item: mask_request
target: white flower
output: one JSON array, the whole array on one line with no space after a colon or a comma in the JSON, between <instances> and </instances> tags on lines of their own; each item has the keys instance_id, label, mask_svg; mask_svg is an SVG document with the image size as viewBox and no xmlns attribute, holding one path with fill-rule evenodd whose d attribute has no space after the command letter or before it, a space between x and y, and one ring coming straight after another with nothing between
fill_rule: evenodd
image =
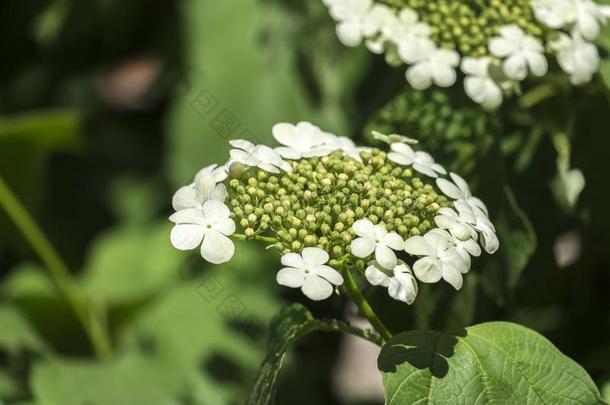
<instances>
[{"instance_id":1,"label":"white flower","mask_svg":"<svg viewBox=\"0 0 610 405\"><path fill-rule=\"evenodd\" d=\"M320 248L308 247L303 249L302 254L292 253L288 253L282 256L281 260L282 264L287 267L281 269L276 276L277 282L281 285L293 288L300 288L304 295L315 301L323 300L331 296L334 289L333 285L337 286L343 284L343 277L337 271L326 264L329 259L329 254Z\"/></svg>"},{"instance_id":2,"label":"white flower","mask_svg":"<svg viewBox=\"0 0 610 405\"><path fill-rule=\"evenodd\" d=\"M476 212L480 212L487 217L488 214L488 210L485 204L478 197L473 197L469 187L465 180L454 172L449 174L453 182L447 180L442 178L437 179L436 183L439 188L446 196L456 200L462 200Z\"/></svg>"},{"instance_id":3,"label":"white flower","mask_svg":"<svg viewBox=\"0 0 610 405\"><path fill-rule=\"evenodd\" d=\"M393 11L388 7L382 4L376 4L371 11L368 16L369 25L375 27L375 33L366 40L365 44L370 51L377 54L383 53L385 44L388 40L387 36L384 33L384 28L393 25L397 19L397 18Z\"/></svg>"},{"instance_id":4,"label":"white flower","mask_svg":"<svg viewBox=\"0 0 610 405\"><path fill-rule=\"evenodd\" d=\"M336 30L338 36L340 40L344 45L352 47L359 45L363 38L367 38L376 34L380 29L384 21L384 11L380 9L381 5L373 5L373 0L326 0L325 3L328 7L331 15L338 23Z\"/></svg>"},{"instance_id":5,"label":"white flower","mask_svg":"<svg viewBox=\"0 0 610 405\"><path fill-rule=\"evenodd\" d=\"M342 136L338 136L324 131L321 136L323 141L318 147L314 148L313 153L316 153L316 156L322 156L327 155L336 150L340 150L344 153L360 163L362 163L362 160L360 156L360 152L365 151L370 151L370 148L364 147L358 147L350 138Z\"/></svg>"},{"instance_id":6,"label":"white flower","mask_svg":"<svg viewBox=\"0 0 610 405\"><path fill-rule=\"evenodd\" d=\"M576 16L575 27L585 39L594 40L598 37L600 29L600 24L605 24L607 17L606 11L608 6L601 6L590 0L573 0L576 7Z\"/></svg>"},{"instance_id":7,"label":"white flower","mask_svg":"<svg viewBox=\"0 0 610 405\"><path fill-rule=\"evenodd\" d=\"M224 167L218 167L214 164L207 167L199 171L195 177L194 182L177 190L172 199L172 205L174 210L178 211L189 208L201 208L205 201L212 200L224 201L228 195L225 185L219 182L227 178L227 174Z\"/></svg>"},{"instance_id":8,"label":"white flower","mask_svg":"<svg viewBox=\"0 0 610 405\"><path fill-rule=\"evenodd\" d=\"M382 286L388 288L388 292L391 297L397 300L402 301L410 305L413 303L417 295L418 289L417 283L408 265L400 259L392 271L393 277L388 276L385 269L375 261L371 261L365 272L366 279L374 286Z\"/></svg>"},{"instance_id":9,"label":"white flower","mask_svg":"<svg viewBox=\"0 0 610 405\"><path fill-rule=\"evenodd\" d=\"M562 28L566 25L575 21L577 13L575 1L573 0L532 0L532 5L536 18L544 24L551 28L557 29Z\"/></svg>"},{"instance_id":10,"label":"white flower","mask_svg":"<svg viewBox=\"0 0 610 405\"><path fill-rule=\"evenodd\" d=\"M389 134L387 135L377 131L373 130L372 133L374 139L378 140L390 145L394 143L399 143L416 144L419 142L415 139L411 138L401 135L395 134Z\"/></svg>"},{"instance_id":11,"label":"white flower","mask_svg":"<svg viewBox=\"0 0 610 405\"><path fill-rule=\"evenodd\" d=\"M592 41L598 37L600 29L600 24L605 24L608 17L608 6L604 5L600 5L591 0L534 0L532 3L536 18L549 27L557 29L572 25L574 29L586 39Z\"/></svg>"},{"instance_id":12,"label":"white flower","mask_svg":"<svg viewBox=\"0 0 610 405\"><path fill-rule=\"evenodd\" d=\"M406 78L410 85L417 90L423 90L429 87L433 83L441 87L449 87L455 83L456 79L456 73L455 69L459 64L460 59L459 55L456 51L447 49L439 48L430 40L423 41L419 40L414 46L414 50L410 52L405 52L403 42L401 53L403 59L412 59L406 55L411 53L416 55L410 63L414 64L406 70Z\"/></svg>"},{"instance_id":13,"label":"white flower","mask_svg":"<svg viewBox=\"0 0 610 405\"><path fill-rule=\"evenodd\" d=\"M436 178L440 172L440 174L445 174L446 170L440 165L435 162L431 155L425 152L419 151L415 152L409 145L402 143L393 143L391 146L391 152L388 153L388 159L401 165L411 165L414 169L423 174Z\"/></svg>"},{"instance_id":14,"label":"white flower","mask_svg":"<svg viewBox=\"0 0 610 405\"><path fill-rule=\"evenodd\" d=\"M474 216L474 220L471 224L475 230L479 233L481 243L484 249L490 254L495 253L499 247L499 240L495 232L495 227L489 219L486 213L483 212L478 208L470 203L466 200L458 200L453 203L460 214L464 214L470 216Z\"/></svg>"},{"instance_id":15,"label":"white flower","mask_svg":"<svg viewBox=\"0 0 610 405\"><path fill-rule=\"evenodd\" d=\"M418 60L423 48L431 43L430 36L431 28L428 24L418 21L418 15L414 10L407 8L403 8L397 16L382 28L383 35L393 42L396 45L399 57L406 63L412 63Z\"/></svg>"},{"instance_id":16,"label":"white flower","mask_svg":"<svg viewBox=\"0 0 610 405\"><path fill-rule=\"evenodd\" d=\"M398 14L397 18L391 21L391 23L384 26L382 30L386 36L398 45L402 42L410 39L414 37L429 37L432 31L429 25L420 21L417 12L412 9L404 7Z\"/></svg>"},{"instance_id":17,"label":"white flower","mask_svg":"<svg viewBox=\"0 0 610 405\"><path fill-rule=\"evenodd\" d=\"M275 173L279 173L280 169L288 172L292 171L292 166L283 160L280 154L269 147L265 145L255 145L248 141L244 140L233 140L229 143L236 148L230 151L231 160L230 165L236 162L252 167L257 167L268 172Z\"/></svg>"},{"instance_id":18,"label":"white flower","mask_svg":"<svg viewBox=\"0 0 610 405\"><path fill-rule=\"evenodd\" d=\"M475 230L472 226L472 224L476 223L476 218L472 212L457 212L450 208L445 207L438 210L438 214L434 219L435 222L440 229L448 230L452 236L459 240L464 241L471 239L477 239L477 234Z\"/></svg>"},{"instance_id":19,"label":"white flower","mask_svg":"<svg viewBox=\"0 0 610 405\"><path fill-rule=\"evenodd\" d=\"M196 174L195 179L196 183L199 177L211 175L217 183L224 181L228 177L228 173L225 166L221 166L219 167L216 163L211 165L207 166L202 169Z\"/></svg>"},{"instance_id":20,"label":"white flower","mask_svg":"<svg viewBox=\"0 0 610 405\"><path fill-rule=\"evenodd\" d=\"M177 225L172 228L170 239L173 246L181 250L191 250L201 244L201 254L203 258L211 263L217 264L227 262L234 255L234 243L227 237L235 232L235 222L229 217L230 212L227 206L219 201L211 200L205 202L201 209L195 208L189 208L178 211L168 218Z\"/></svg>"},{"instance_id":21,"label":"white flower","mask_svg":"<svg viewBox=\"0 0 610 405\"><path fill-rule=\"evenodd\" d=\"M462 61L461 68L465 75L464 83L465 91L470 98L477 103L481 104L484 108L491 109L497 108L502 102L502 91L499 85L490 77L489 70L491 59L487 57L478 58L465 57Z\"/></svg>"},{"instance_id":22,"label":"white flower","mask_svg":"<svg viewBox=\"0 0 610 405\"><path fill-rule=\"evenodd\" d=\"M597 48L594 44L584 41L578 33L574 33L572 37L562 33L557 40L550 43L551 48L555 50L557 59L560 66L566 73L570 75L570 81L575 85L583 84L589 82L598 69L599 63L599 54Z\"/></svg>"},{"instance_id":23,"label":"white flower","mask_svg":"<svg viewBox=\"0 0 610 405\"><path fill-rule=\"evenodd\" d=\"M539 40L532 36L525 34L522 29L515 25L507 25L500 28L500 36L491 39L489 45L490 52L495 56L502 58L506 58L503 63L503 69L505 74L510 78L516 80L524 80L527 76L528 70L537 76L542 76L547 72L548 66L544 53L544 49Z\"/></svg>"},{"instance_id":24,"label":"white flower","mask_svg":"<svg viewBox=\"0 0 610 405\"><path fill-rule=\"evenodd\" d=\"M393 250L402 250L404 247L404 240L395 232L388 233L386 229L380 225L374 225L369 219L361 219L354 222L353 227L355 232L359 237L353 240L351 244L352 254L357 257L364 258L369 256L374 252L376 261L382 266L387 269L393 269L397 263L397 259Z\"/></svg>"},{"instance_id":25,"label":"white flower","mask_svg":"<svg viewBox=\"0 0 610 405\"><path fill-rule=\"evenodd\" d=\"M435 283L443 279L453 286L457 290L461 289L463 282L462 273L468 272L468 264L456 250L452 242L452 237L444 230L437 229L435 232L430 231L423 236L414 236L406 240L405 245L405 251L409 254L422 257L414 263L413 269L417 278L421 281L427 283Z\"/></svg>"},{"instance_id":26,"label":"white flower","mask_svg":"<svg viewBox=\"0 0 610 405\"><path fill-rule=\"evenodd\" d=\"M289 159L300 159L304 157L323 156L315 153L314 148L323 142L322 135L320 128L308 122L300 122L296 125L285 123L279 123L273 126L272 132L274 137L282 146L274 149L283 157Z\"/></svg>"}]
</instances>

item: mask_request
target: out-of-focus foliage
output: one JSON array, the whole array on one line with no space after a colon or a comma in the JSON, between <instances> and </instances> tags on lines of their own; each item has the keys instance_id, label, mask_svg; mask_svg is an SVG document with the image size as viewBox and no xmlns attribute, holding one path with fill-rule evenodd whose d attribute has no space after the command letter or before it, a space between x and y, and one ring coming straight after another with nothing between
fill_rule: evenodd
<instances>
[{"instance_id":1,"label":"out-of-focus foliage","mask_svg":"<svg viewBox=\"0 0 610 405\"><path fill-rule=\"evenodd\" d=\"M251 1L165 0L123 2L116 0L57 0L49 2L7 1L0 5L0 65L0 174L28 208L68 263L78 286L98 312L112 340L115 357L104 363L94 359L90 341L53 280L4 213L0 212L0 404L243 404L266 353L267 324L284 302L273 285L279 259L267 251L237 244L237 254L228 265L211 269L198 257L173 250L168 241L171 194L204 165L226 161L228 139L242 137L269 144L274 122L308 120L366 143L371 128L415 136L439 161L471 179L475 190L488 204L502 241L498 254L476 264L459 294L447 286L423 287L413 308L396 302L377 289L367 289L367 296L394 333L409 329L455 329L492 320L508 320L525 325L547 336L561 351L584 366L608 398L610 373L610 215L607 206L607 152L610 148L609 61L605 55L600 77L588 88L570 90L558 83L559 94L528 109L516 101L497 114L485 113L462 96L439 90L416 93L405 86L403 73L363 49L348 49L337 41L332 21L320 1L264 0ZM332 379L339 339L329 334L309 337L287 358L278 381L278 403L341 403L333 392ZM569 211L558 205L550 186L558 174L556 125L568 123L570 169L580 169L586 185ZM317 317L342 316L342 300L308 306ZM599 43L610 49L610 31L604 31Z\"/></svg>"}]
</instances>

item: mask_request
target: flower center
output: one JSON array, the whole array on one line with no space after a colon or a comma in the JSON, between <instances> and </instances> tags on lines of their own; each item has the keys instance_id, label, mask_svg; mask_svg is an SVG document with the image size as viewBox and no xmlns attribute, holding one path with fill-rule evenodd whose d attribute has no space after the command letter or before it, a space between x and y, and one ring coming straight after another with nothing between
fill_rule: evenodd
<instances>
[{"instance_id":1,"label":"flower center","mask_svg":"<svg viewBox=\"0 0 610 405\"><path fill-rule=\"evenodd\" d=\"M328 252L332 259L340 260L351 251L351 242L357 237L351 225L357 220L366 218L375 224L382 225L388 232L395 231L404 238L425 233L434 226L434 217L439 209L450 204L436 189L432 179L415 175L411 168L400 166L387 159L385 152L375 149L361 153L363 164L339 152L320 158L306 158L292 162L293 171L289 173L270 174L259 169L250 170L238 178L229 180L231 214L247 235L273 235L278 241L276 247L284 253L293 252L298 253L305 247L318 247ZM375 243L381 243L383 239L378 237Z\"/></svg>"}]
</instances>

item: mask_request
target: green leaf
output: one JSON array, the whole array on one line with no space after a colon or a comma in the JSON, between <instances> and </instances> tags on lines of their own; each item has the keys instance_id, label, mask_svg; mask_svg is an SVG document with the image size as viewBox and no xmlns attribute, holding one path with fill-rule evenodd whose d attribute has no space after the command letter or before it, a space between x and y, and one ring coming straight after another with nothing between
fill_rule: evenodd
<instances>
[{"instance_id":1,"label":"green leaf","mask_svg":"<svg viewBox=\"0 0 610 405\"><path fill-rule=\"evenodd\" d=\"M34 368L30 382L35 400L37 405L52 405L61 404L65 405L102 404L130 405L136 403L144 403L153 405L178 404L182 387L178 377L160 364L137 357L131 356L120 359L113 363L103 364L86 361L78 361L58 360L36 364Z\"/></svg>"},{"instance_id":2,"label":"green leaf","mask_svg":"<svg viewBox=\"0 0 610 405\"><path fill-rule=\"evenodd\" d=\"M295 341L304 335L316 329L317 323L312 314L303 306L299 304L294 304L283 309L274 319L271 326L271 337L269 353L265 359L260 369L254 386L247 404L250 405L265 405L274 403L277 381L283 360L290 345Z\"/></svg>"},{"instance_id":3,"label":"green leaf","mask_svg":"<svg viewBox=\"0 0 610 405\"><path fill-rule=\"evenodd\" d=\"M48 349L30 324L22 315L18 310L10 306L4 305L0 305L0 349L15 355L21 351L29 350L36 352L43 352Z\"/></svg>"},{"instance_id":4,"label":"green leaf","mask_svg":"<svg viewBox=\"0 0 610 405\"><path fill-rule=\"evenodd\" d=\"M397 405L421 403L456 403L481 404L489 403L538 404L602 404L602 398L597 388L585 370L572 360L564 355L544 337L533 331L519 325L503 322L492 322L473 326L456 332L416 331L405 332L395 336L383 347L378 360L378 366L382 373L386 396L386 405Z\"/></svg>"},{"instance_id":5,"label":"green leaf","mask_svg":"<svg viewBox=\"0 0 610 405\"><path fill-rule=\"evenodd\" d=\"M105 306L123 305L140 301L157 292L176 278L180 267L184 260L184 255L172 247L169 241L170 224L166 222L139 227L130 227L120 228L110 232L97 239L93 245L85 265L85 272L82 279L82 287L88 296Z\"/></svg>"},{"instance_id":6,"label":"green leaf","mask_svg":"<svg viewBox=\"0 0 610 405\"><path fill-rule=\"evenodd\" d=\"M227 160L230 138L247 138L256 143L268 143L272 140L271 129L276 122L306 119L316 121L305 91L298 78L296 67L293 62L294 51L275 52L273 47L265 45L265 41L258 41L271 16L268 4L246 0L239 0L228 2L185 1L181 8L183 21L187 70L181 80L184 90L177 100L169 120L170 144L169 173L174 186L182 185L191 180L196 171L206 165Z\"/></svg>"},{"instance_id":7,"label":"green leaf","mask_svg":"<svg viewBox=\"0 0 610 405\"><path fill-rule=\"evenodd\" d=\"M134 317L130 324L126 326L120 338L119 348L124 351L140 353L153 359L178 376L189 389L188 399L195 403L221 405L244 402L247 393L246 389L264 356L263 338L268 324L279 305L267 288L261 285L260 281L253 280L247 275L258 272L252 263L264 263L267 252L259 250L257 246L244 243L236 246L236 254L228 264L218 266L193 281L182 281L168 289ZM231 371L229 376L216 375L218 365L227 365ZM193 258L201 262L201 257Z\"/></svg>"},{"instance_id":8,"label":"green leaf","mask_svg":"<svg viewBox=\"0 0 610 405\"><path fill-rule=\"evenodd\" d=\"M290 346L297 340L314 331L347 331L352 327L347 324L336 320L322 320L314 318L310 311L300 304L293 304L283 309L273 320L270 329L270 338L269 351L259 370L256 380L248 401L246 405L266 405L273 404L275 400L276 387L283 360ZM361 331L365 338L378 344L380 343L377 336L369 331Z\"/></svg>"}]
</instances>

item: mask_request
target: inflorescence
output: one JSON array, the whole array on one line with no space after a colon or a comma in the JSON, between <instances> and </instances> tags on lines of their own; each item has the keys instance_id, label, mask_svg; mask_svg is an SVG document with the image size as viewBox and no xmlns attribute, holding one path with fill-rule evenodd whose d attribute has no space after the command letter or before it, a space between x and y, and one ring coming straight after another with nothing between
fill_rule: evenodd
<instances>
[{"instance_id":1,"label":"inflorescence","mask_svg":"<svg viewBox=\"0 0 610 405\"><path fill-rule=\"evenodd\" d=\"M175 212L169 219L176 224L171 233L171 242L178 249L187 250L199 247L203 258L212 263L224 263L234 255L233 239L262 241L282 254L283 267L276 276L278 284L301 289L305 295L314 300L326 299L342 284L344 271L360 270L371 284L386 287L393 298L412 304L417 294L417 281L432 283L444 279L457 289L462 287L462 275L470 270L471 256L479 256L482 248L492 254L499 244L485 205L471 194L466 182L454 173L448 174L429 154L412 149L413 140L402 136L376 133L375 137L389 145L389 151L372 148L358 147L348 138L330 134L307 122L295 124L280 123L273 127L273 136L283 145L274 149L242 140L232 141L231 159L223 166L212 165L201 170L190 184L179 189L172 200ZM235 233L238 225L243 233Z\"/></svg>"},{"instance_id":2,"label":"inflorescence","mask_svg":"<svg viewBox=\"0 0 610 405\"><path fill-rule=\"evenodd\" d=\"M440 0L322 0L337 23L337 33L341 42L348 46L357 46L363 42L374 53L385 54L388 62L396 65L407 64L406 79L413 88L421 90L434 84L440 87L450 87L456 82L458 65L465 76L464 87L469 97L486 108L493 109L502 103L504 95L514 91L519 82L530 76L544 76L548 70L547 55L554 55L559 65L574 85L588 83L599 68L599 52L593 43L610 14L610 6L599 5L592 0L472 0L466 1Z\"/></svg>"}]
</instances>

